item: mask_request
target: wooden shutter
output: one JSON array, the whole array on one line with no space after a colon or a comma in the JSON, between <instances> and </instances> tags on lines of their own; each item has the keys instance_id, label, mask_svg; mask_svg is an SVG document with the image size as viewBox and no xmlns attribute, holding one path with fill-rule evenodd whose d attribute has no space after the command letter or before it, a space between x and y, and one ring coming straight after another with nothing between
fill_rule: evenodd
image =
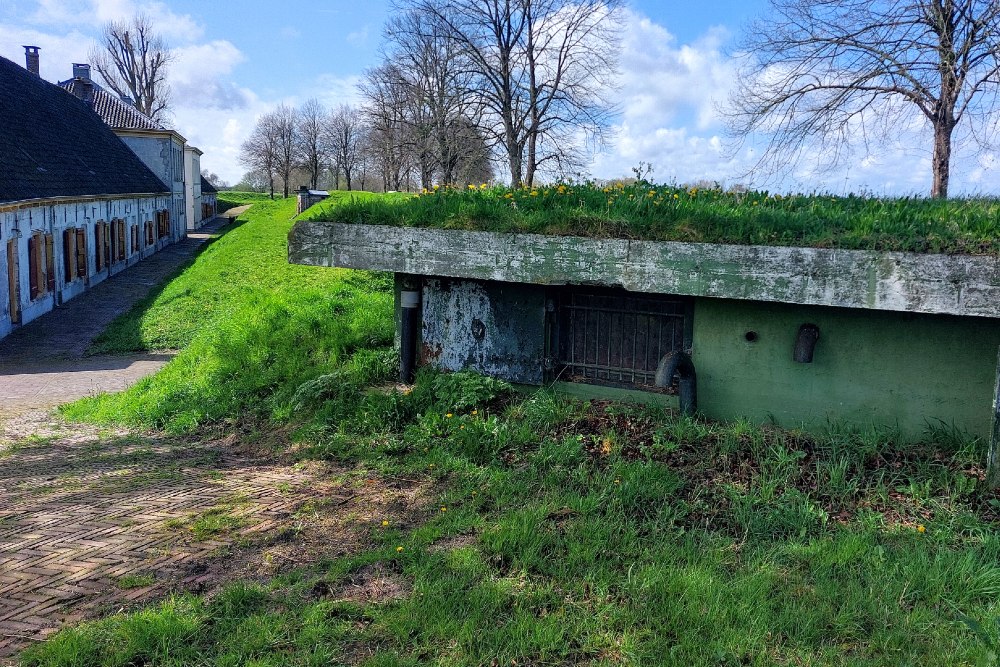
<instances>
[{"instance_id":1,"label":"wooden shutter","mask_svg":"<svg viewBox=\"0 0 1000 667\"><path fill-rule=\"evenodd\" d=\"M64 229L62 236L63 249L64 271L64 284L70 284L77 276L76 264L77 256L76 241L77 235L75 229Z\"/></svg>"},{"instance_id":2,"label":"wooden shutter","mask_svg":"<svg viewBox=\"0 0 1000 667\"><path fill-rule=\"evenodd\" d=\"M95 250L95 271L100 272L103 267L103 249L104 245L103 240L103 223L99 222L95 224L94 230Z\"/></svg>"},{"instance_id":3,"label":"wooden shutter","mask_svg":"<svg viewBox=\"0 0 1000 667\"><path fill-rule=\"evenodd\" d=\"M87 245L86 232L85 228L78 228L76 231L76 268L78 277L83 277L87 276L88 264Z\"/></svg>"},{"instance_id":4,"label":"wooden shutter","mask_svg":"<svg viewBox=\"0 0 1000 667\"><path fill-rule=\"evenodd\" d=\"M112 251L116 262L125 259L125 244L124 221L119 219L112 222L113 230L113 247Z\"/></svg>"},{"instance_id":5,"label":"wooden shutter","mask_svg":"<svg viewBox=\"0 0 1000 667\"><path fill-rule=\"evenodd\" d=\"M40 295L40 266L38 249L39 243L39 235L35 234L30 237L28 241L29 273L29 296L30 300L34 300Z\"/></svg>"},{"instance_id":6,"label":"wooden shutter","mask_svg":"<svg viewBox=\"0 0 1000 667\"><path fill-rule=\"evenodd\" d=\"M19 275L17 241L16 239L10 239L7 243L8 296L9 302L9 311L12 324L20 324Z\"/></svg>"},{"instance_id":7,"label":"wooden shutter","mask_svg":"<svg viewBox=\"0 0 1000 667\"><path fill-rule=\"evenodd\" d=\"M111 237L110 230L111 226L108 222L103 223L104 229L103 240L104 238L104 256L106 265L111 265L113 256L112 253Z\"/></svg>"},{"instance_id":8,"label":"wooden shutter","mask_svg":"<svg viewBox=\"0 0 1000 667\"><path fill-rule=\"evenodd\" d=\"M55 291L56 285L55 257L54 248L54 237L51 233L44 236L45 249L45 279L46 291L50 293Z\"/></svg>"}]
</instances>

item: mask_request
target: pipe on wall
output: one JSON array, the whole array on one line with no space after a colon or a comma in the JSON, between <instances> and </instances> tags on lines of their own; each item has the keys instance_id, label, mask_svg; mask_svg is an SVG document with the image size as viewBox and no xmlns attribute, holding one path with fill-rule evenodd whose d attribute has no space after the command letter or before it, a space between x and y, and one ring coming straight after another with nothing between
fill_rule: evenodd
<instances>
[{"instance_id":1,"label":"pipe on wall","mask_svg":"<svg viewBox=\"0 0 1000 667\"><path fill-rule=\"evenodd\" d=\"M400 341L400 381L405 384L410 384L414 381L416 364L417 346L420 318L420 290L411 285L405 283L400 293L401 318Z\"/></svg>"},{"instance_id":2,"label":"pipe on wall","mask_svg":"<svg viewBox=\"0 0 1000 667\"><path fill-rule=\"evenodd\" d=\"M678 377L678 392L680 412L684 415L693 416L697 410L697 383L695 367L689 354L683 351L678 351L667 354L662 358L658 367L655 379L656 386L665 388L673 385L674 377Z\"/></svg>"},{"instance_id":3,"label":"pipe on wall","mask_svg":"<svg viewBox=\"0 0 1000 667\"><path fill-rule=\"evenodd\" d=\"M800 326L793 351L793 360L798 363L812 363L816 344L820 336L820 331L817 325L811 323L807 323Z\"/></svg>"}]
</instances>

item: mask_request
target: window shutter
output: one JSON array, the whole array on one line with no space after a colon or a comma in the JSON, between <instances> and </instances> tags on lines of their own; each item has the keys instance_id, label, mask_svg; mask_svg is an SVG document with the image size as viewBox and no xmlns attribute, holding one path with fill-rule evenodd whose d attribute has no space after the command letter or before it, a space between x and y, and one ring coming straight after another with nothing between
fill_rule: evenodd
<instances>
[{"instance_id":1,"label":"window shutter","mask_svg":"<svg viewBox=\"0 0 1000 667\"><path fill-rule=\"evenodd\" d=\"M56 285L55 257L54 248L54 236L51 234L46 234L44 238L45 240L45 266L46 278L45 283L46 287L46 291L50 293L55 291Z\"/></svg>"},{"instance_id":2,"label":"window shutter","mask_svg":"<svg viewBox=\"0 0 1000 667\"><path fill-rule=\"evenodd\" d=\"M39 294L38 255L37 257L38 236L34 235L28 239L29 273L29 296L31 300L35 300Z\"/></svg>"},{"instance_id":3,"label":"window shutter","mask_svg":"<svg viewBox=\"0 0 1000 667\"><path fill-rule=\"evenodd\" d=\"M18 256L17 239L9 239L7 242L7 259L9 313L12 324L19 324L21 319L20 314L20 301Z\"/></svg>"},{"instance_id":4,"label":"window shutter","mask_svg":"<svg viewBox=\"0 0 1000 667\"><path fill-rule=\"evenodd\" d=\"M69 284L75 279L76 275L75 263L76 257L76 251L75 247L76 235L75 229L64 229L62 235L63 254L64 266L64 284Z\"/></svg>"},{"instance_id":5,"label":"window shutter","mask_svg":"<svg viewBox=\"0 0 1000 667\"><path fill-rule=\"evenodd\" d=\"M102 223L99 222L95 224L94 230L95 250L95 271L100 271L103 267L103 256Z\"/></svg>"},{"instance_id":6,"label":"window shutter","mask_svg":"<svg viewBox=\"0 0 1000 667\"><path fill-rule=\"evenodd\" d=\"M110 228L109 223L105 222L104 224L104 232L103 236L104 244L104 256L106 265L110 265L112 260L112 250Z\"/></svg>"},{"instance_id":7,"label":"window shutter","mask_svg":"<svg viewBox=\"0 0 1000 667\"><path fill-rule=\"evenodd\" d=\"M86 236L86 232L85 228L78 228L76 231L76 268L78 277L83 277L87 276L88 262Z\"/></svg>"}]
</instances>

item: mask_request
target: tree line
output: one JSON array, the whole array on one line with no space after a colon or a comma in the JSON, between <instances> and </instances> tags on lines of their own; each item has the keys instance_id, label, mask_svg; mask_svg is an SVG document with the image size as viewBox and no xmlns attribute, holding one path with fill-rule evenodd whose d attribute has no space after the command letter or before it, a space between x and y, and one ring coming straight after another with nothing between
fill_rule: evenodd
<instances>
[{"instance_id":1,"label":"tree line","mask_svg":"<svg viewBox=\"0 0 1000 667\"><path fill-rule=\"evenodd\" d=\"M405 190L491 181L496 176L516 186L532 186L541 174L564 178L583 169L590 152L604 145L615 109L608 97L617 73L622 23L621 0L398 0L384 31L381 62L366 72L358 89L362 104L326 110L314 99L295 109L282 105L261 117L242 149L241 159L254 183L266 182L272 193L278 183L287 197L293 173L300 172L312 188L323 182L348 189Z\"/></svg>"}]
</instances>

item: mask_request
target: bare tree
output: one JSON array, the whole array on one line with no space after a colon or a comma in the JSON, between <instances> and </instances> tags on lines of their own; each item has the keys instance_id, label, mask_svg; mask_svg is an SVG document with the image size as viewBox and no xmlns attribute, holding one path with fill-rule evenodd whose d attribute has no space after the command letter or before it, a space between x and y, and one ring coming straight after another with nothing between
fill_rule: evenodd
<instances>
[{"instance_id":1,"label":"bare tree","mask_svg":"<svg viewBox=\"0 0 1000 667\"><path fill-rule=\"evenodd\" d=\"M485 113L483 128L492 144L502 148L513 186L532 185L538 170L563 170L576 159L581 147L575 137L582 133L597 144L605 140L613 109L606 96L611 89L620 50L622 0L416 0L402 3L400 7L413 7L441 24L461 52L475 78L470 91L477 94Z\"/></svg>"},{"instance_id":2,"label":"bare tree","mask_svg":"<svg viewBox=\"0 0 1000 667\"><path fill-rule=\"evenodd\" d=\"M362 148L362 137L364 133L364 128L360 113L356 108L346 105L342 105L330 113L324 129L327 144L338 173L336 178L339 182L339 173L343 172L347 191L353 189L353 176L359 164Z\"/></svg>"},{"instance_id":3,"label":"bare tree","mask_svg":"<svg viewBox=\"0 0 1000 667\"><path fill-rule=\"evenodd\" d=\"M291 175L295 165L296 126L294 110L282 104L272 111L259 118L250 136L241 146L240 162L251 170L267 175L270 182L270 196L274 198L274 182L278 178L282 183L284 197L288 197Z\"/></svg>"},{"instance_id":4,"label":"bare tree","mask_svg":"<svg viewBox=\"0 0 1000 667\"><path fill-rule=\"evenodd\" d=\"M266 116L268 120L266 125L273 137L275 149L275 174L282 181L283 195L286 199L289 195L291 175L296 166L297 125L295 110L281 103L277 108Z\"/></svg>"},{"instance_id":5,"label":"bare tree","mask_svg":"<svg viewBox=\"0 0 1000 667\"><path fill-rule=\"evenodd\" d=\"M408 133L410 124L407 118L410 92L405 83L405 77L394 63L385 63L367 72L359 89L366 102L363 111L369 131L367 147L372 159L380 173L384 190L403 190L411 164Z\"/></svg>"},{"instance_id":6,"label":"bare tree","mask_svg":"<svg viewBox=\"0 0 1000 667\"><path fill-rule=\"evenodd\" d=\"M142 14L138 14L127 20L112 21L104 25L99 45L92 50L90 56L91 62L108 87L120 96L130 98L139 110L156 121L163 121L170 108L170 90L166 80L167 69L173 57L160 35L155 32L155 28L150 18Z\"/></svg>"},{"instance_id":7,"label":"bare tree","mask_svg":"<svg viewBox=\"0 0 1000 667\"><path fill-rule=\"evenodd\" d=\"M249 181L248 177L253 176L255 183L262 179L266 179L270 197L274 199L274 183L276 175L277 153L277 143L276 136L271 127L270 114L264 114L257 122L249 137L242 143L239 160L241 164L249 169L248 174L244 176L244 180Z\"/></svg>"},{"instance_id":8,"label":"bare tree","mask_svg":"<svg viewBox=\"0 0 1000 667\"><path fill-rule=\"evenodd\" d=\"M771 0L770 12L748 29L742 48L752 60L739 79L727 110L730 129L739 138L755 133L770 137L762 166L780 168L795 164L807 148L811 158L831 167L850 155L852 139L868 147L870 142L893 134L921 116L932 130L933 144L931 197L947 197L954 131L965 121L972 136L981 146L989 142L983 134L994 126L1000 70L1000 4L993 0Z\"/></svg>"},{"instance_id":9,"label":"bare tree","mask_svg":"<svg viewBox=\"0 0 1000 667\"><path fill-rule=\"evenodd\" d=\"M435 174L444 184L459 184L457 170L460 163L468 162L480 154L482 134L469 132L473 117L479 117L480 107L478 95L471 92L474 82L474 76L456 42L441 21L413 9L398 14L385 28L386 42L384 58L396 66L391 70L402 76L400 84L408 90L407 111L403 118L409 127L409 141L414 160L418 166L422 187L430 187Z\"/></svg>"},{"instance_id":10,"label":"bare tree","mask_svg":"<svg viewBox=\"0 0 1000 667\"><path fill-rule=\"evenodd\" d=\"M311 188L315 190L318 186L319 177L326 165L327 158L324 137L324 126L327 112L317 99L309 99L297 112L297 120L296 152L299 157L299 166L308 173Z\"/></svg>"}]
</instances>

